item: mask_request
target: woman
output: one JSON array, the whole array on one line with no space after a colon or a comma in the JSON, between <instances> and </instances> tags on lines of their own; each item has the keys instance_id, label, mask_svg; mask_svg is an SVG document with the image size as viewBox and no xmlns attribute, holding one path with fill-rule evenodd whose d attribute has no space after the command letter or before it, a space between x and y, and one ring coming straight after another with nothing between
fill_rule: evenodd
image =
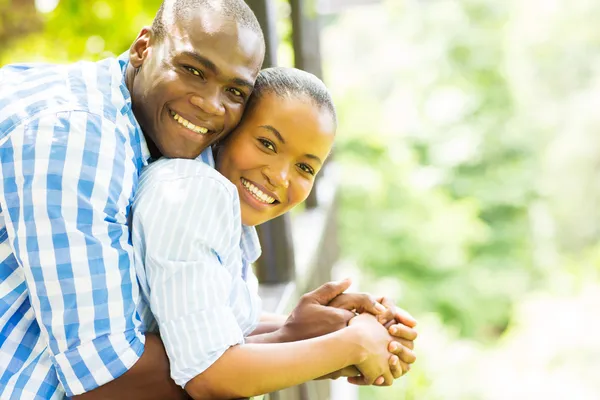
<instances>
[{"instance_id":1,"label":"woman","mask_svg":"<svg viewBox=\"0 0 600 400\"><path fill-rule=\"evenodd\" d=\"M248 287L249 267L259 256L258 238L253 227L283 214L306 199L322 166L332 148L337 124L333 102L323 83L311 74L296 69L273 68L261 71L243 118L236 130L215 148L216 170L212 168L213 158L210 152L203 153L203 161L167 159L156 161L144 171L134 204L132 229L137 271L144 298L150 306L152 314L142 311L146 324L152 329L155 318L170 360L172 378L195 399L247 397L283 389L354 366L371 381L380 376L390 385L392 378L388 358L387 345L391 339L387 331L372 315L363 314L353 319L347 328L319 337L288 343L275 332L250 337L257 327L260 313L260 298ZM190 116L173 113L173 120L186 130ZM405 364L415 359L409 349L402 349L400 356Z\"/></svg>"}]
</instances>

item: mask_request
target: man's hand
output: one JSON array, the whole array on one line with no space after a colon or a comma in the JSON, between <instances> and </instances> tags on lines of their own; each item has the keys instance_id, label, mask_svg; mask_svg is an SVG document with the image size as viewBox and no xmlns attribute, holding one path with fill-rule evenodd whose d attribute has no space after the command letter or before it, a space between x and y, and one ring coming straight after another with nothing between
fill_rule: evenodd
<instances>
[{"instance_id":1,"label":"man's hand","mask_svg":"<svg viewBox=\"0 0 600 400\"><path fill-rule=\"evenodd\" d=\"M378 319L384 326L392 322L405 325L410 328L414 328L416 326L417 322L408 312L394 305L394 301L387 297L382 297L375 300L385 308L385 312L378 315ZM389 328L389 324L387 327Z\"/></svg>"},{"instance_id":2,"label":"man's hand","mask_svg":"<svg viewBox=\"0 0 600 400\"><path fill-rule=\"evenodd\" d=\"M335 298L346 290L352 282L348 279L338 282L330 282L325 284L313 291L302 296L298 304L280 330L282 341L297 341L317 337L337 331L346 327L355 314L352 309L359 309L377 315L384 311L382 307L377 308L376 303L367 297L355 298L351 309L330 307L326 306Z\"/></svg>"}]
</instances>

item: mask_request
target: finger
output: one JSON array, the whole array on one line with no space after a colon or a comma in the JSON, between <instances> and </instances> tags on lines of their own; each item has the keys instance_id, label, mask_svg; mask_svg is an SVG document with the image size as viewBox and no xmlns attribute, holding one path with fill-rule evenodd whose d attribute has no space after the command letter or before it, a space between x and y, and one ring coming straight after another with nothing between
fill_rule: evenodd
<instances>
[{"instance_id":1,"label":"finger","mask_svg":"<svg viewBox=\"0 0 600 400\"><path fill-rule=\"evenodd\" d=\"M404 375L410 371L410 364L407 364L401 360L400 359L399 364L402 370L402 375Z\"/></svg>"},{"instance_id":2,"label":"finger","mask_svg":"<svg viewBox=\"0 0 600 400\"><path fill-rule=\"evenodd\" d=\"M341 376L349 377L360 376L361 374L359 370L354 366L350 366L341 370Z\"/></svg>"},{"instance_id":3,"label":"finger","mask_svg":"<svg viewBox=\"0 0 600 400\"><path fill-rule=\"evenodd\" d=\"M399 359L397 355L394 355L390 356L389 361L390 371L394 379L397 379L401 377L404 373Z\"/></svg>"},{"instance_id":4,"label":"finger","mask_svg":"<svg viewBox=\"0 0 600 400\"><path fill-rule=\"evenodd\" d=\"M349 288L352 282L349 278L339 281L334 281L326 283L320 287L313 291L307 294L307 296L322 305L326 305L332 301L336 297L342 293Z\"/></svg>"},{"instance_id":5,"label":"finger","mask_svg":"<svg viewBox=\"0 0 600 400\"><path fill-rule=\"evenodd\" d=\"M416 361L416 357L415 353L411 350L406 348L403 348L402 352L398 355L401 360L408 364L412 364Z\"/></svg>"},{"instance_id":6,"label":"finger","mask_svg":"<svg viewBox=\"0 0 600 400\"><path fill-rule=\"evenodd\" d=\"M340 321L344 321L346 326L350 323L350 322L356 315L355 313L347 310L341 309L331 308L330 311L332 311L336 318Z\"/></svg>"},{"instance_id":7,"label":"finger","mask_svg":"<svg viewBox=\"0 0 600 400\"><path fill-rule=\"evenodd\" d=\"M401 309L403 308L396 307L395 308L394 318L399 322L409 327L414 328L417 324L417 323L416 319L405 310Z\"/></svg>"},{"instance_id":8,"label":"finger","mask_svg":"<svg viewBox=\"0 0 600 400\"><path fill-rule=\"evenodd\" d=\"M385 326L388 325L394 324L398 321L396 321L394 315L393 310L386 308L382 304L382 306L385 311L378 315L377 318L380 323Z\"/></svg>"},{"instance_id":9,"label":"finger","mask_svg":"<svg viewBox=\"0 0 600 400\"><path fill-rule=\"evenodd\" d=\"M380 314L387 311L374 297L368 294L360 293L342 293L328 303L328 306L349 310L355 310L359 313L367 312L376 315Z\"/></svg>"},{"instance_id":10,"label":"finger","mask_svg":"<svg viewBox=\"0 0 600 400\"><path fill-rule=\"evenodd\" d=\"M393 315L397 322L401 323L407 326L412 328L416 326L417 322L415 318L406 311L396 306L394 301L388 297L383 297L377 300L388 309L392 310Z\"/></svg>"},{"instance_id":11,"label":"finger","mask_svg":"<svg viewBox=\"0 0 600 400\"><path fill-rule=\"evenodd\" d=\"M401 344L396 341L391 341L388 346L388 351L393 354L397 356L401 356L399 355L403 352L404 348Z\"/></svg>"},{"instance_id":12,"label":"finger","mask_svg":"<svg viewBox=\"0 0 600 400\"><path fill-rule=\"evenodd\" d=\"M365 386L368 385L365 381L364 377L362 375L360 376L352 377L348 377L347 380L350 384L361 386Z\"/></svg>"},{"instance_id":13,"label":"finger","mask_svg":"<svg viewBox=\"0 0 600 400\"><path fill-rule=\"evenodd\" d=\"M358 300L362 300L357 303L355 308L358 313L362 313L366 312L370 313L374 315L380 315L386 312L385 307L375 300L372 296L368 295L363 295L365 296Z\"/></svg>"},{"instance_id":14,"label":"finger","mask_svg":"<svg viewBox=\"0 0 600 400\"><path fill-rule=\"evenodd\" d=\"M393 384L394 378L391 372L389 371L385 373L384 372L383 378L384 376L384 382L378 386L390 386Z\"/></svg>"},{"instance_id":15,"label":"finger","mask_svg":"<svg viewBox=\"0 0 600 400\"><path fill-rule=\"evenodd\" d=\"M388 330L389 333L395 337L413 341L418 337L417 331L405 325L401 324L396 324L391 326Z\"/></svg>"},{"instance_id":16,"label":"finger","mask_svg":"<svg viewBox=\"0 0 600 400\"><path fill-rule=\"evenodd\" d=\"M385 378L382 376L379 377L375 380L374 385L381 385L385 382Z\"/></svg>"},{"instance_id":17,"label":"finger","mask_svg":"<svg viewBox=\"0 0 600 400\"><path fill-rule=\"evenodd\" d=\"M414 349L414 341L406 340L407 339L396 338L395 340L401 344L405 347L412 350Z\"/></svg>"},{"instance_id":18,"label":"finger","mask_svg":"<svg viewBox=\"0 0 600 400\"><path fill-rule=\"evenodd\" d=\"M380 315L378 318L379 322L385 325L392 321L397 322L395 319L395 314L396 308L394 302L390 299L386 297L380 297L382 298L375 299L384 306L386 310L385 315Z\"/></svg>"},{"instance_id":19,"label":"finger","mask_svg":"<svg viewBox=\"0 0 600 400\"><path fill-rule=\"evenodd\" d=\"M363 374L362 373L362 378L364 382L365 385L373 385L376 379L379 378L379 375L371 376Z\"/></svg>"}]
</instances>

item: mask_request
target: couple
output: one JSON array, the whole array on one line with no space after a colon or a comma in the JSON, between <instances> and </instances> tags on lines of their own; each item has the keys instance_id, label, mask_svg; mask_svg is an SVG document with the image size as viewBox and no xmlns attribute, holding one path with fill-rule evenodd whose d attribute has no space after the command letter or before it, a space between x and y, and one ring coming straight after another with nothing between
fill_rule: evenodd
<instances>
[{"instance_id":1,"label":"couple","mask_svg":"<svg viewBox=\"0 0 600 400\"><path fill-rule=\"evenodd\" d=\"M127 54L115 59L64 66L44 65L14 65L0 69L0 203L2 211L0 282L0 395L1 399L118 398L143 399L244 397L289 387L315 378L349 376L356 384L387 384L404 373L413 360L414 321L386 299L379 299L385 310L369 295L342 294L349 282L332 282L304 296L288 318L260 313L260 300L246 285L259 250L253 226L280 215L305 199L312 187L314 178L331 149L336 127L335 109L323 84L311 75L292 69L269 69L259 73L264 53L264 39L254 15L241 0L168 0L163 3L151 28L143 28Z\"/></svg>"}]
</instances>

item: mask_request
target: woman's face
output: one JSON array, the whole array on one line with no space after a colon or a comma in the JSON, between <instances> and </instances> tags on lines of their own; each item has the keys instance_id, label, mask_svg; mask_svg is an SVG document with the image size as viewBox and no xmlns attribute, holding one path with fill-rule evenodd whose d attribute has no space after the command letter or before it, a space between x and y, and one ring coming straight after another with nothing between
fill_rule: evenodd
<instances>
[{"instance_id":1,"label":"woman's face","mask_svg":"<svg viewBox=\"0 0 600 400\"><path fill-rule=\"evenodd\" d=\"M335 135L336 125L333 116L326 108L317 106L306 96L282 98L266 91L224 143L217 157L217 170L237 186L240 199L242 220L243 224L252 226L260 224L283 214L306 199L312 189L315 177L321 168L332 147Z\"/></svg>"}]
</instances>

